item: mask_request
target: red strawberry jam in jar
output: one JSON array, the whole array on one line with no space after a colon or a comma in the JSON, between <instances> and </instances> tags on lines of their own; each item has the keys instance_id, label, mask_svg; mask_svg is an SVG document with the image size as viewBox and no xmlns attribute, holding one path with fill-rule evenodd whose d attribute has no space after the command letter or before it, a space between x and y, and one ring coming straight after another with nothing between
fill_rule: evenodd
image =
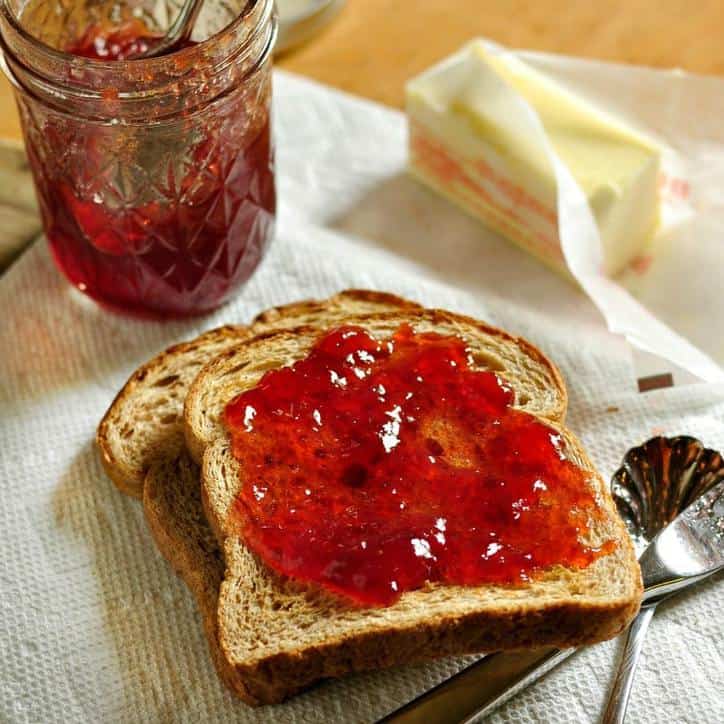
<instances>
[{"instance_id":1,"label":"red strawberry jam in jar","mask_svg":"<svg viewBox=\"0 0 724 724\"><path fill-rule=\"evenodd\" d=\"M35 0L0 0L0 32L6 72L13 84L47 238L57 265L77 288L104 305L130 313L163 317L180 317L207 312L223 304L257 267L273 235L276 201L270 117L271 89L271 53L277 28L272 0L205 0L191 40L176 51L156 58L135 59L131 56L153 46L175 17L182 2L79 0L75 2Z\"/></svg>"},{"instance_id":2,"label":"red strawberry jam in jar","mask_svg":"<svg viewBox=\"0 0 724 724\"><path fill-rule=\"evenodd\" d=\"M376 338L360 327L347 326L322 334L306 356L290 366L266 372L256 386L228 402L223 415L243 483L231 509L229 524L270 569L301 582L318 586L354 605L386 607L404 594L431 584L525 586L558 565L582 570L615 548L614 540L596 539L593 530L602 513L587 472L570 460L560 431L515 406L515 391L493 372L475 368L465 343L460 337L416 331L404 324L389 337Z\"/></svg>"}]
</instances>

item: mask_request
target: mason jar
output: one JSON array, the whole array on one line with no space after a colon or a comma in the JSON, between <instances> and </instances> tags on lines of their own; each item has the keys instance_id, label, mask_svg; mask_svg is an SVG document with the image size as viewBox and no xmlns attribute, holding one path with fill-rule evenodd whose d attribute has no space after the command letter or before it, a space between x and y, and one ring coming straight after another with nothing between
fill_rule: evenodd
<instances>
[{"instance_id":1,"label":"mason jar","mask_svg":"<svg viewBox=\"0 0 724 724\"><path fill-rule=\"evenodd\" d=\"M58 267L74 286L100 303L125 312L165 317L201 314L222 305L256 269L273 235L276 202L270 114L271 90L271 54L277 29L273 0L205 0L190 41L173 53L153 58L127 57L153 43L171 24L183 0L0 0L0 35L5 71L14 86L28 158L34 177L45 233Z\"/></svg>"}]
</instances>

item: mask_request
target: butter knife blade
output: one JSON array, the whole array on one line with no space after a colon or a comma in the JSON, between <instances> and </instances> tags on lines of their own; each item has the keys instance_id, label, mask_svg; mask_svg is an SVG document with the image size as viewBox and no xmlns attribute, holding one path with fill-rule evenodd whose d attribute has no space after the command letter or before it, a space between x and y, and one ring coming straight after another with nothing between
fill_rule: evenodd
<instances>
[{"instance_id":1,"label":"butter knife blade","mask_svg":"<svg viewBox=\"0 0 724 724\"><path fill-rule=\"evenodd\" d=\"M491 654L474 663L380 720L378 724L464 724L479 720L503 702L538 679L575 653L575 649L560 650L550 647L531 651L503 652Z\"/></svg>"}]
</instances>

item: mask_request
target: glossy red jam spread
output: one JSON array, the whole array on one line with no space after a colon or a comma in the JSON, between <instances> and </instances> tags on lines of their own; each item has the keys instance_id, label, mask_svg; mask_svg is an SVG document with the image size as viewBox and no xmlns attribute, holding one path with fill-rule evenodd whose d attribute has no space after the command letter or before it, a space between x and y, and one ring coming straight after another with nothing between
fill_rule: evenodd
<instances>
[{"instance_id":1,"label":"glossy red jam spread","mask_svg":"<svg viewBox=\"0 0 724 724\"><path fill-rule=\"evenodd\" d=\"M127 312L164 317L203 313L219 306L256 268L272 236L276 203L268 102L269 81L258 78L260 71L248 81L250 86L231 88L216 105L196 106L187 117L185 111L136 125L126 125L114 117L118 96L111 84L102 90L108 100L107 117L103 122L50 115L27 148L35 173L45 228L56 262L74 285L98 301ZM114 29L91 28L65 51L72 54L103 61L123 60L151 46L157 40L139 20ZM198 77L199 87L212 86L202 77ZM165 100L159 100L157 112L163 114Z\"/></svg>"},{"instance_id":2,"label":"glossy red jam spread","mask_svg":"<svg viewBox=\"0 0 724 724\"><path fill-rule=\"evenodd\" d=\"M231 434L234 454L243 467L243 486L231 512L244 541L270 568L300 581L317 584L359 605L387 605L426 582L469 585L489 583L520 585L556 563L580 569L611 548L593 549L580 542L600 512L586 483L587 474L566 458L559 434L529 414L513 408L514 392L495 373L472 370L468 352L461 338L416 332L405 324L390 338L379 342L359 327L343 327L323 335L306 358L284 368L267 372L256 387L235 398L225 409L225 422Z\"/></svg>"}]
</instances>

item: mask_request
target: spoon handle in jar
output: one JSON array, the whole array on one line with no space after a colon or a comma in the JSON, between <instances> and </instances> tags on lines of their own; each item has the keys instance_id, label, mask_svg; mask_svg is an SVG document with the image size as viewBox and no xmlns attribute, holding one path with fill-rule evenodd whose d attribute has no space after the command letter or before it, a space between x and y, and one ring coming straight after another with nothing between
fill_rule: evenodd
<instances>
[{"instance_id":1,"label":"spoon handle in jar","mask_svg":"<svg viewBox=\"0 0 724 724\"><path fill-rule=\"evenodd\" d=\"M602 724L623 724L636 669L649 624L654 614L657 603L652 603L642 608L628 629L623 653L609 698L607 707L602 719Z\"/></svg>"},{"instance_id":2,"label":"spoon handle in jar","mask_svg":"<svg viewBox=\"0 0 724 724\"><path fill-rule=\"evenodd\" d=\"M175 43L190 38L195 22L202 7L204 0L186 0L183 5L167 34L169 38L173 36Z\"/></svg>"},{"instance_id":3,"label":"spoon handle in jar","mask_svg":"<svg viewBox=\"0 0 724 724\"><path fill-rule=\"evenodd\" d=\"M186 41L191 37L197 17L205 0L185 0L176 17L169 27L167 32L159 43L152 44L146 51L131 56L132 59L142 59L160 56L177 49L180 44Z\"/></svg>"}]
</instances>

